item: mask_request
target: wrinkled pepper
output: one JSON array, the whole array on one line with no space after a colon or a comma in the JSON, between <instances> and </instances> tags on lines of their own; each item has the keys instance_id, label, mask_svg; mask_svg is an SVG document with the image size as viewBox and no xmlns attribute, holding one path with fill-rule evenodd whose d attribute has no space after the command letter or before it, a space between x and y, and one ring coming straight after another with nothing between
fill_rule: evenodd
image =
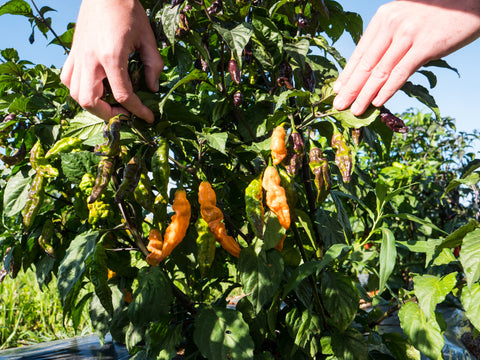
<instances>
[{"instance_id":1,"label":"wrinkled pepper","mask_svg":"<svg viewBox=\"0 0 480 360\"><path fill-rule=\"evenodd\" d=\"M100 200L97 200L91 203L91 197L89 197L87 205L89 210L89 214L88 221L91 225L95 225L99 220L103 220L110 219L113 214L113 210L110 204Z\"/></svg>"},{"instance_id":2,"label":"wrinkled pepper","mask_svg":"<svg viewBox=\"0 0 480 360\"><path fill-rule=\"evenodd\" d=\"M24 143L22 143L21 147L14 153L10 155L0 154L0 160L4 162L6 164L10 166L13 166L19 163L25 159L26 155L26 147Z\"/></svg>"},{"instance_id":3,"label":"wrinkled pepper","mask_svg":"<svg viewBox=\"0 0 480 360\"><path fill-rule=\"evenodd\" d=\"M84 194L87 196L90 196L95 183L95 178L93 174L89 173L85 173L82 177L81 181L79 185L79 188L82 192Z\"/></svg>"},{"instance_id":4,"label":"wrinkled pepper","mask_svg":"<svg viewBox=\"0 0 480 360\"><path fill-rule=\"evenodd\" d=\"M58 169L49 164L45 158L45 153L40 141L38 140L35 144L30 151L30 162L33 169L38 172L42 174L43 177L58 177L59 173Z\"/></svg>"},{"instance_id":5,"label":"wrinkled pepper","mask_svg":"<svg viewBox=\"0 0 480 360\"><path fill-rule=\"evenodd\" d=\"M287 148L288 162L286 168L289 174L296 175L302 166L304 153L304 145L303 140L301 134L294 130L290 135L288 141L288 150Z\"/></svg>"},{"instance_id":6,"label":"wrinkled pepper","mask_svg":"<svg viewBox=\"0 0 480 360\"><path fill-rule=\"evenodd\" d=\"M54 157L53 158L62 153L67 153L74 149L76 149L80 146L83 141L81 138L75 137L67 137L57 141L49 150L45 155L46 160L47 159Z\"/></svg>"},{"instance_id":7,"label":"wrinkled pepper","mask_svg":"<svg viewBox=\"0 0 480 360\"><path fill-rule=\"evenodd\" d=\"M201 217L207 222L210 230L214 235L216 239L225 250L235 257L239 257L241 249L239 245L233 237L228 235L226 229L225 224L222 222L223 218L223 214L220 209L216 205L216 195L210 183L206 181L202 181L199 187L198 194L198 199L200 206Z\"/></svg>"},{"instance_id":8,"label":"wrinkled pepper","mask_svg":"<svg viewBox=\"0 0 480 360\"><path fill-rule=\"evenodd\" d=\"M255 179L250 182L245 191L245 197L246 215L249 222L256 236L263 239L264 223L265 222L264 217L263 194L262 181L261 177Z\"/></svg>"},{"instance_id":9,"label":"wrinkled pepper","mask_svg":"<svg viewBox=\"0 0 480 360\"><path fill-rule=\"evenodd\" d=\"M45 253L49 256L53 258L55 258L55 252L51 241L55 234L55 230L54 225L51 219L47 219L43 225L41 234L38 238L37 240L39 245Z\"/></svg>"},{"instance_id":10,"label":"wrinkled pepper","mask_svg":"<svg viewBox=\"0 0 480 360\"><path fill-rule=\"evenodd\" d=\"M351 152L349 147L346 143L344 136L339 132L335 132L332 137L331 142L332 147L336 149L335 162L340 171L342 178L345 183L349 182L351 178L353 163Z\"/></svg>"},{"instance_id":11,"label":"wrinkled pepper","mask_svg":"<svg viewBox=\"0 0 480 360\"><path fill-rule=\"evenodd\" d=\"M380 109L380 116L381 120L385 123L388 128L394 132L401 133L407 133L409 129L405 124L402 119L401 119L394 115L386 108L382 106Z\"/></svg>"},{"instance_id":12,"label":"wrinkled pepper","mask_svg":"<svg viewBox=\"0 0 480 360\"><path fill-rule=\"evenodd\" d=\"M162 251L164 242L160 230L155 228L152 228L149 233L148 239L149 241L147 246L147 250L151 252L146 258L147 263L152 266L156 266L160 263L162 255Z\"/></svg>"},{"instance_id":13,"label":"wrinkled pepper","mask_svg":"<svg viewBox=\"0 0 480 360\"><path fill-rule=\"evenodd\" d=\"M359 128L352 128L351 133L352 138L355 145L358 147L361 142L363 138L365 130L364 126Z\"/></svg>"},{"instance_id":14,"label":"wrinkled pepper","mask_svg":"<svg viewBox=\"0 0 480 360\"><path fill-rule=\"evenodd\" d=\"M112 158L103 156L98 165L98 169L97 176L95 180L95 183L90 196L89 201L90 204L96 201L100 196L104 190L108 185L114 170L114 162Z\"/></svg>"},{"instance_id":15,"label":"wrinkled pepper","mask_svg":"<svg viewBox=\"0 0 480 360\"><path fill-rule=\"evenodd\" d=\"M44 200L45 192L45 179L41 172L37 172L32 182L31 187L29 191L27 196L27 200L25 206L22 211L23 221L24 226L28 229L32 224L39 212Z\"/></svg>"},{"instance_id":16,"label":"wrinkled pepper","mask_svg":"<svg viewBox=\"0 0 480 360\"><path fill-rule=\"evenodd\" d=\"M147 211L152 212L154 203L154 195L153 195L151 182L145 167L141 166L140 175L138 183L134 191L134 196L136 201Z\"/></svg>"},{"instance_id":17,"label":"wrinkled pepper","mask_svg":"<svg viewBox=\"0 0 480 360\"><path fill-rule=\"evenodd\" d=\"M197 231L198 236L196 240L197 248L197 259L199 266L201 276L204 277L208 272L213 263L215 255L216 247L216 239L212 232L209 229L208 223L200 216L195 223L195 227Z\"/></svg>"},{"instance_id":18,"label":"wrinkled pepper","mask_svg":"<svg viewBox=\"0 0 480 360\"><path fill-rule=\"evenodd\" d=\"M315 177L315 185L317 189L317 203L321 203L325 200L329 193L332 185L330 171L328 166L328 162L326 157L324 157L321 149L317 147L312 146L309 153L309 166L311 170Z\"/></svg>"},{"instance_id":19,"label":"wrinkled pepper","mask_svg":"<svg viewBox=\"0 0 480 360\"><path fill-rule=\"evenodd\" d=\"M273 165L276 165L282 162L287 155L287 150L285 140L286 132L283 125L278 125L273 131L271 137L271 142L270 146L271 154L273 161Z\"/></svg>"},{"instance_id":20,"label":"wrinkled pepper","mask_svg":"<svg viewBox=\"0 0 480 360\"><path fill-rule=\"evenodd\" d=\"M285 189L285 194L287 199L287 203L290 209L294 209L297 202L297 193L295 189L295 185L293 179L288 173L288 172L283 169L279 169L278 171L281 181L279 185Z\"/></svg>"},{"instance_id":21,"label":"wrinkled pepper","mask_svg":"<svg viewBox=\"0 0 480 360\"><path fill-rule=\"evenodd\" d=\"M116 192L115 197L115 202L118 203L122 201L126 195L132 193L136 188L140 178L140 162L141 160L139 155L134 155L125 166L122 181L119 186Z\"/></svg>"},{"instance_id":22,"label":"wrinkled pepper","mask_svg":"<svg viewBox=\"0 0 480 360\"><path fill-rule=\"evenodd\" d=\"M285 190L281 185L281 179L277 170L274 166L267 166L264 172L263 178L262 185L266 192L266 201L267 205L272 212L278 217L279 222L284 229L288 229L291 223L290 212L285 191Z\"/></svg>"},{"instance_id":23,"label":"wrinkled pepper","mask_svg":"<svg viewBox=\"0 0 480 360\"><path fill-rule=\"evenodd\" d=\"M121 114L116 116L111 118L108 123L105 127L103 131L103 135L107 140L107 142L101 145L96 145L94 149L95 155L113 157L119 155L120 151L120 133L121 123L120 118Z\"/></svg>"},{"instance_id":24,"label":"wrinkled pepper","mask_svg":"<svg viewBox=\"0 0 480 360\"><path fill-rule=\"evenodd\" d=\"M238 108L242 103L243 101L243 95L241 91L236 91L233 95L233 101L234 107Z\"/></svg>"},{"instance_id":25,"label":"wrinkled pepper","mask_svg":"<svg viewBox=\"0 0 480 360\"><path fill-rule=\"evenodd\" d=\"M232 79L232 81L239 85L241 81L241 75L237 61L233 58L229 61L228 65L228 69Z\"/></svg>"},{"instance_id":26,"label":"wrinkled pepper","mask_svg":"<svg viewBox=\"0 0 480 360\"><path fill-rule=\"evenodd\" d=\"M169 147L167 139L160 137L158 140L158 147L153 155L151 159L151 163L152 177L154 184L159 192L164 198L168 198L168 186L170 174L170 166L168 160Z\"/></svg>"}]
</instances>

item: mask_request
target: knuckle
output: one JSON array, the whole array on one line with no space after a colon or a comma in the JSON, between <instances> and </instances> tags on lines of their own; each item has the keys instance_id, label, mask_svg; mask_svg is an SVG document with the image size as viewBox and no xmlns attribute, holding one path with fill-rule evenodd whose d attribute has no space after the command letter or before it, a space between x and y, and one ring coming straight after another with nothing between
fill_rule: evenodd
<instances>
[{"instance_id":1,"label":"knuckle","mask_svg":"<svg viewBox=\"0 0 480 360\"><path fill-rule=\"evenodd\" d=\"M115 100L121 104L129 102L132 98L132 94L129 93L124 91L122 91L114 93L114 96Z\"/></svg>"}]
</instances>

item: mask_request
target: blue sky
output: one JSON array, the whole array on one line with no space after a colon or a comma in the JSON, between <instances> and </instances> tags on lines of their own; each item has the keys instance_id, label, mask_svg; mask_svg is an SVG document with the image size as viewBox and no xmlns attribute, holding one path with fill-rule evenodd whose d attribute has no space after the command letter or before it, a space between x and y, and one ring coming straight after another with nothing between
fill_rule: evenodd
<instances>
[{"instance_id":1,"label":"blue sky","mask_svg":"<svg viewBox=\"0 0 480 360\"><path fill-rule=\"evenodd\" d=\"M438 84L431 92L439 106L442 116L449 116L455 118L457 123L457 131L471 131L476 128L480 130L478 110L477 106L480 102L479 90L480 70L479 62L480 54L480 39L444 59L451 65L459 70L460 77L451 70L436 68L432 68L438 77ZM0 17L0 50L9 47L15 47L19 52L21 58L37 63L61 67L66 57L61 48L55 45L46 46L48 43L40 32L36 31L35 43L31 45L27 42L31 32L30 25L25 18L18 16L5 15ZM50 13L53 19L53 26L58 33L62 33L69 22L75 21L81 1L77 0L37 0L37 6L49 6L59 11L55 13ZM361 1L355 0L339 0L345 10L358 12L364 20L364 28L366 26L378 7L387 1L377 0ZM420 103L399 92L387 103L387 107L394 112L401 112L411 107L429 111ZM335 45L343 55L348 58L354 49L354 43L348 35L344 35ZM428 87L427 79L420 75L414 75L411 80Z\"/></svg>"}]
</instances>

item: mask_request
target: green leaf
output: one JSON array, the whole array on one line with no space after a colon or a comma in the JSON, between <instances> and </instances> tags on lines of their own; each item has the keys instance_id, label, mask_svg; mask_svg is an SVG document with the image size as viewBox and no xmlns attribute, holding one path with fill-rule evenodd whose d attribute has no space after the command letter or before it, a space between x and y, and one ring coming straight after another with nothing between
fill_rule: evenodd
<instances>
[{"instance_id":1,"label":"green leaf","mask_svg":"<svg viewBox=\"0 0 480 360\"><path fill-rule=\"evenodd\" d=\"M468 233L463 239L462 248L459 258L464 270L468 286L472 288L473 284L480 279L480 229L477 229L472 232Z\"/></svg>"},{"instance_id":2,"label":"green leaf","mask_svg":"<svg viewBox=\"0 0 480 360\"><path fill-rule=\"evenodd\" d=\"M245 47L250 40L253 33L253 28L251 24L247 23L241 23L232 29L228 29L223 27L218 24L214 24L214 28L217 30L228 46L231 50L238 64L240 69L242 64L242 54Z\"/></svg>"},{"instance_id":3,"label":"green leaf","mask_svg":"<svg viewBox=\"0 0 480 360\"><path fill-rule=\"evenodd\" d=\"M460 77L460 74L456 68L454 68L448 64L445 60L441 59L436 59L438 60L433 60L422 66L427 67L431 67L431 66L449 69L453 71Z\"/></svg>"},{"instance_id":4,"label":"green leaf","mask_svg":"<svg viewBox=\"0 0 480 360\"><path fill-rule=\"evenodd\" d=\"M105 121L87 112L81 112L74 117L65 131L62 137L78 137L82 139L82 140L86 140L99 134L103 134L103 129L105 125Z\"/></svg>"},{"instance_id":5,"label":"green leaf","mask_svg":"<svg viewBox=\"0 0 480 360\"><path fill-rule=\"evenodd\" d=\"M80 152L68 153L61 153L61 165L63 173L69 181L75 184L79 184L82 178L85 173L90 173L95 174L95 173L100 157L88 151L78 151Z\"/></svg>"},{"instance_id":6,"label":"green leaf","mask_svg":"<svg viewBox=\"0 0 480 360\"><path fill-rule=\"evenodd\" d=\"M398 333L391 332L382 334L383 342L394 357L399 360L421 360L421 356L419 352L411 345L407 341L402 334Z\"/></svg>"},{"instance_id":7,"label":"green leaf","mask_svg":"<svg viewBox=\"0 0 480 360\"><path fill-rule=\"evenodd\" d=\"M227 155L226 149L226 145L228 140L228 133L226 132L213 132L211 133L203 133L199 134L199 138L201 139L205 139L210 147L222 153L223 154Z\"/></svg>"},{"instance_id":8,"label":"green leaf","mask_svg":"<svg viewBox=\"0 0 480 360\"><path fill-rule=\"evenodd\" d=\"M357 312L360 297L357 289L352 279L342 273L332 272L323 273L321 284L321 296L325 309L329 315L328 321L340 331L345 331L353 321Z\"/></svg>"},{"instance_id":9,"label":"green leaf","mask_svg":"<svg viewBox=\"0 0 480 360\"><path fill-rule=\"evenodd\" d=\"M434 312L437 304L441 303L450 292L452 291L456 284L456 272L454 272L439 278L435 276L426 274L424 275L418 275L413 277L415 293L417 297L420 306L427 319L435 316Z\"/></svg>"},{"instance_id":10,"label":"green leaf","mask_svg":"<svg viewBox=\"0 0 480 360\"><path fill-rule=\"evenodd\" d=\"M351 238L352 233L350 221L349 217L341 200L339 195L341 195L336 191L331 191L330 195L334 201L337 212L337 217L338 221L342 226L347 238L347 239Z\"/></svg>"},{"instance_id":11,"label":"green leaf","mask_svg":"<svg viewBox=\"0 0 480 360\"><path fill-rule=\"evenodd\" d=\"M283 39L281 34L274 22L269 19L259 16L254 13L252 24L254 28L254 33L252 37L254 56L267 71L272 71L279 65L282 60L283 50Z\"/></svg>"},{"instance_id":12,"label":"green leaf","mask_svg":"<svg viewBox=\"0 0 480 360\"><path fill-rule=\"evenodd\" d=\"M168 326L167 324L161 323L155 323L147 330L146 337L146 342L149 353L151 359L166 360L174 359L177 355L177 351L176 347L180 345L183 341L182 330L182 324Z\"/></svg>"},{"instance_id":13,"label":"green leaf","mask_svg":"<svg viewBox=\"0 0 480 360\"><path fill-rule=\"evenodd\" d=\"M473 231L478 227L479 223L474 219L470 219L468 223L463 225L449 235L437 246L436 250L439 251L443 250L445 248L454 248L461 245L464 238L467 234Z\"/></svg>"},{"instance_id":14,"label":"green leaf","mask_svg":"<svg viewBox=\"0 0 480 360\"><path fill-rule=\"evenodd\" d=\"M29 171L25 167L22 170L18 172L9 179L6 186L4 191L3 206L3 214L4 218L14 217L20 213L26 205L28 193L30 190L30 184L32 180L33 176L35 172L33 170Z\"/></svg>"},{"instance_id":15,"label":"green leaf","mask_svg":"<svg viewBox=\"0 0 480 360\"><path fill-rule=\"evenodd\" d=\"M279 286L282 278L284 265L280 252L274 249L267 251L262 251L257 255L253 247L249 247L241 251L239 261L238 268L243 286L244 293L247 294L257 313L262 310L262 306L270 300Z\"/></svg>"},{"instance_id":16,"label":"green leaf","mask_svg":"<svg viewBox=\"0 0 480 360\"><path fill-rule=\"evenodd\" d=\"M100 339L100 343L104 344L104 340L109 331L109 325L110 317L108 313L104 308L99 299L94 293L90 302L89 313L93 328L95 332Z\"/></svg>"},{"instance_id":17,"label":"green leaf","mask_svg":"<svg viewBox=\"0 0 480 360\"><path fill-rule=\"evenodd\" d=\"M362 115L358 116L353 115L349 109L342 111L332 113L333 117L342 122L342 126L349 128L358 128L370 125L372 123L376 120L380 113L379 109L372 106L369 106L365 112Z\"/></svg>"},{"instance_id":18,"label":"green leaf","mask_svg":"<svg viewBox=\"0 0 480 360\"><path fill-rule=\"evenodd\" d=\"M287 90L282 92L279 96L275 96L275 101L276 103L274 111L276 111L285 104L286 104L287 100L292 97L300 97L308 99L310 97L310 93L308 91L298 90Z\"/></svg>"},{"instance_id":19,"label":"green leaf","mask_svg":"<svg viewBox=\"0 0 480 360\"><path fill-rule=\"evenodd\" d=\"M0 6L0 16L3 15L7 14L16 15L21 15L29 17L33 17L33 13L31 8L29 4L25 1L21 0L11 0Z\"/></svg>"},{"instance_id":20,"label":"green leaf","mask_svg":"<svg viewBox=\"0 0 480 360\"><path fill-rule=\"evenodd\" d=\"M471 161L461 169L461 174L460 178L464 178L472 173L472 172L480 167L480 159L475 159Z\"/></svg>"},{"instance_id":21,"label":"green leaf","mask_svg":"<svg viewBox=\"0 0 480 360\"><path fill-rule=\"evenodd\" d=\"M315 226L317 227L317 231L322 235L322 239L325 244L325 247L329 247L335 244L345 244L346 242L345 235L343 231L342 227L334 213L324 210L319 208L315 213Z\"/></svg>"},{"instance_id":22,"label":"green leaf","mask_svg":"<svg viewBox=\"0 0 480 360\"><path fill-rule=\"evenodd\" d=\"M208 74L198 69L195 69L189 74L178 81L169 91L163 98L160 102L159 105L159 110L162 115L163 113L163 109L167 100L174 90L183 85L189 82L197 80L198 81L206 81L208 78Z\"/></svg>"},{"instance_id":23,"label":"green leaf","mask_svg":"<svg viewBox=\"0 0 480 360\"><path fill-rule=\"evenodd\" d=\"M409 81L408 81L402 86L401 90L409 96L417 99L421 102L429 107L436 115L437 119L441 119L441 118L438 106L435 101L435 100L429 93L428 89L420 85L415 85Z\"/></svg>"},{"instance_id":24,"label":"green leaf","mask_svg":"<svg viewBox=\"0 0 480 360\"><path fill-rule=\"evenodd\" d=\"M285 52L295 60L299 66L303 69L305 68L305 60L307 56L308 52L310 48L310 41L307 39L301 39L301 40L295 43L289 43L284 45Z\"/></svg>"},{"instance_id":25,"label":"green leaf","mask_svg":"<svg viewBox=\"0 0 480 360\"><path fill-rule=\"evenodd\" d=\"M63 33L57 37L54 38L48 45L53 44L57 45L62 46L62 45L70 49L72 45L74 32L75 29L76 28L72 27L68 29Z\"/></svg>"},{"instance_id":26,"label":"green leaf","mask_svg":"<svg viewBox=\"0 0 480 360\"><path fill-rule=\"evenodd\" d=\"M268 250L274 248L285 235L286 231L280 224L277 216L272 212L268 212L268 216L266 218L264 236L263 242L263 246L262 246L264 250Z\"/></svg>"},{"instance_id":27,"label":"green leaf","mask_svg":"<svg viewBox=\"0 0 480 360\"><path fill-rule=\"evenodd\" d=\"M391 230L386 228L382 228L382 239L380 253L380 260L379 283L379 293L382 293L386 285L387 281L395 267L397 253L396 248L395 239L394 235Z\"/></svg>"},{"instance_id":28,"label":"green leaf","mask_svg":"<svg viewBox=\"0 0 480 360\"><path fill-rule=\"evenodd\" d=\"M307 235L312 245L315 249L318 247L315 240L314 236L314 230L313 225L310 218L308 214L301 210L298 209L294 209L297 220ZM322 240L323 238L323 233L322 235Z\"/></svg>"},{"instance_id":29,"label":"green leaf","mask_svg":"<svg viewBox=\"0 0 480 360\"><path fill-rule=\"evenodd\" d=\"M108 279L107 256L103 245L100 241L95 247L93 254L91 266L90 271L90 277L95 289L95 293L103 306L107 312L111 315L113 314L112 292L108 284Z\"/></svg>"},{"instance_id":30,"label":"green leaf","mask_svg":"<svg viewBox=\"0 0 480 360\"><path fill-rule=\"evenodd\" d=\"M63 303L64 303L70 291L83 275L86 268L86 261L94 252L96 241L99 235L98 231L89 230L89 231L77 235L70 245L65 256L60 263L58 274L58 281L57 285L60 297Z\"/></svg>"},{"instance_id":31,"label":"green leaf","mask_svg":"<svg viewBox=\"0 0 480 360\"><path fill-rule=\"evenodd\" d=\"M406 213L401 213L397 214L387 214L382 216L382 218L389 218L391 217L398 218L415 222L420 224L428 228L430 228L439 232L443 234L446 234L446 232L435 225L431 222L423 219L421 219L416 216L412 214Z\"/></svg>"},{"instance_id":32,"label":"green leaf","mask_svg":"<svg viewBox=\"0 0 480 360\"><path fill-rule=\"evenodd\" d=\"M240 312L228 309L207 307L200 310L195 319L195 328L193 338L195 343L204 357L213 360L236 359L242 359L249 360L253 358L254 343L249 333L249 329Z\"/></svg>"},{"instance_id":33,"label":"green leaf","mask_svg":"<svg viewBox=\"0 0 480 360\"><path fill-rule=\"evenodd\" d=\"M173 7L169 4L165 4L162 12L160 17L160 21L162 25L165 34L168 40L172 46L174 45L176 32L179 26L180 14L180 10L181 6L178 5Z\"/></svg>"},{"instance_id":34,"label":"green leaf","mask_svg":"<svg viewBox=\"0 0 480 360\"><path fill-rule=\"evenodd\" d=\"M462 290L461 301L463 306L465 310L465 314L469 320L470 320L477 331L480 331L480 284L477 283L470 287L464 287Z\"/></svg>"},{"instance_id":35,"label":"green leaf","mask_svg":"<svg viewBox=\"0 0 480 360\"><path fill-rule=\"evenodd\" d=\"M353 328L349 328L343 332L336 332L332 334L331 341L332 350L338 359L347 360L366 360L370 359L368 353L368 347L363 335L360 332Z\"/></svg>"},{"instance_id":36,"label":"green leaf","mask_svg":"<svg viewBox=\"0 0 480 360\"><path fill-rule=\"evenodd\" d=\"M403 305L399 311L399 315L401 326L405 334L411 342L419 351L432 360L442 360L442 349L444 345L444 339L440 328L434 317L427 319L418 304L411 301Z\"/></svg>"},{"instance_id":37,"label":"green leaf","mask_svg":"<svg viewBox=\"0 0 480 360\"><path fill-rule=\"evenodd\" d=\"M291 352L287 358L292 358L299 347L305 350L309 343L317 341L316 335L320 334L322 326L319 316L310 312L309 310L304 310L302 313L298 308L294 308L285 316L285 323L290 335L294 340L295 347L292 347ZM311 355L315 357L315 353Z\"/></svg>"},{"instance_id":38,"label":"green leaf","mask_svg":"<svg viewBox=\"0 0 480 360\"><path fill-rule=\"evenodd\" d=\"M290 277L286 286L283 292L283 297L285 297L290 291L294 289L305 279L309 276L314 273L318 274L335 259L339 258L342 254L351 249L351 247L344 244L335 244L330 247L325 253L323 259L320 261L313 261L307 262L301 265L294 271Z\"/></svg>"},{"instance_id":39,"label":"green leaf","mask_svg":"<svg viewBox=\"0 0 480 360\"><path fill-rule=\"evenodd\" d=\"M173 298L172 292L170 284L163 271L158 267L141 268L138 274L138 287L133 295L134 301L128 306L128 315L131 322L136 326L142 326L152 322L161 320L168 315Z\"/></svg>"},{"instance_id":40,"label":"green leaf","mask_svg":"<svg viewBox=\"0 0 480 360\"><path fill-rule=\"evenodd\" d=\"M423 75L427 78L429 82L430 88L434 88L437 84L437 78L435 74L433 72L425 70L418 70L417 72Z\"/></svg>"},{"instance_id":41,"label":"green leaf","mask_svg":"<svg viewBox=\"0 0 480 360\"><path fill-rule=\"evenodd\" d=\"M450 182L445 190L445 194L453 190L461 185L470 186L475 185L480 182L480 174L476 172L474 172L462 179L455 179Z\"/></svg>"},{"instance_id":42,"label":"green leaf","mask_svg":"<svg viewBox=\"0 0 480 360\"><path fill-rule=\"evenodd\" d=\"M345 30L350 34L352 38L355 43L358 43L363 32L363 22L362 18L358 13L350 12L345 12Z\"/></svg>"}]
</instances>

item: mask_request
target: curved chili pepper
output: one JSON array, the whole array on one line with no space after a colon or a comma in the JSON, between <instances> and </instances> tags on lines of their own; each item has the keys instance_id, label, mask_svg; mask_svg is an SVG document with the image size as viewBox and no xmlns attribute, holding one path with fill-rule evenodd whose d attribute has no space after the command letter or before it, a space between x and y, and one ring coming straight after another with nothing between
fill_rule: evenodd
<instances>
[{"instance_id":1,"label":"curved chili pepper","mask_svg":"<svg viewBox=\"0 0 480 360\"><path fill-rule=\"evenodd\" d=\"M359 145L363 139L365 127L361 127L359 128L352 128L351 133L353 141L356 146L360 146Z\"/></svg>"},{"instance_id":2,"label":"curved chili pepper","mask_svg":"<svg viewBox=\"0 0 480 360\"><path fill-rule=\"evenodd\" d=\"M380 115L382 122L384 122L387 126L390 129L394 132L403 133L407 133L409 129L405 124L402 119L399 118L394 115L386 108L382 106L380 110Z\"/></svg>"},{"instance_id":3,"label":"curved chili pepper","mask_svg":"<svg viewBox=\"0 0 480 360\"><path fill-rule=\"evenodd\" d=\"M315 85L316 81L315 76L313 71L308 63L305 63L305 67L302 76L303 74L303 88L308 91L312 93L315 91Z\"/></svg>"},{"instance_id":4,"label":"curved chili pepper","mask_svg":"<svg viewBox=\"0 0 480 360\"><path fill-rule=\"evenodd\" d=\"M263 191L262 186L262 181L261 177L255 179L250 182L245 191L245 195L246 215L249 222L256 236L263 239L264 223Z\"/></svg>"},{"instance_id":5,"label":"curved chili pepper","mask_svg":"<svg viewBox=\"0 0 480 360\"><path fill-rule=\"evenodd\" d=\"M51 239L52 239L55 233L55 230L54 225L51 219L47 219L42 228L42 232L37 241L39 245L45 253L49 256L53 258L55 258L55 252L53 247L51 243Z\"/></svg>"},{"instance_id":6,"label":"curved chili pepper","mask_svg":"<svg viewBox=\"0 0 480 360\"><path fill-rule=\"evenodd\" d=\"M277 165L283 161L287 155L287 150L285 140L286 132L283 125L278 125L273 131L271 137L271 142L270 146L271 154L273 161L273 165Z\"/></svg>"},{"instance_id":7,"label":"curved chili pepper","mask_svg":"<svg viewBox=\"0 0 480 360\"><path fill-rule=\"evenodd\" d=\"M304 153L304 145L303 140L301 134L294 130L290 135L288 141L288 146L287 152L288 158L288 163L286 166L288 173L292 175L296 175L302 166Z\"/></svg>"},{"instance_id":8,"label":"curved chili pepper","mask_svg":"<svg viewBox=\"0 0 480 360\"><path fill-rule=\"evenodd\" d=\"M233 102L235 107L237 108L242 104L243 100L243 95L241 91L236 91L233 95Z\"/></svg>"},{"instance_id":9,"label":"curved chili pepper","mask_svg":"<svg viewBox=\"0 0 480 360\"><path fill-rule=\"evenodd\" d=\"M136 201L147 211L151 212L153 208L153 198L152 187L150 179L148 175L144 166L142 166L140 170L140 174L138 183L134 191L134 196Z\"/></svg>"},{"instance_id":10,"label":"curved chili pepper","mask_svg":"<svg viewBox=\"0 0 480 360\"><path fill-rule=\"evenodd\" d=\"M208 181L202 181L199 187L198 194L198 199L200 206L201 217L207 222L210 230L214 235L216 239L225 250L235 257L239 257L241 249L239 245L234 238L228 235L224 223L222 222L223 218L223 214L220 209L216 205L216 194Z\"/></svg>"},{"instance_id":11,"label":"curved chili pepper","mask_svg":"<svg viewBox=\"0 0 480 360\"><path fill-rule=\"evenodd\" d=\"M31 187L29 191L27 196L27 200L25 206L22 211L23 221L24 226L28 229L30 228L39 212L44 200L45 192L45 184L44 177L41 173L37 172L32 182Z\"/></svg>"},{"instance_id":12,"label":"curved chili pepper","mask_svg":"<svg viewBox=\"0 0 480 360\"><path fill-rule=\"evenodd\" d=\"M58 154L70 152L70 151L79 147L79 145L84 141L80 138L76 137L67 137L57 141L49 150L45 155L45 158L48 159L52 157L56 157Z\"/></svg>"},{"instance_id":13,"label":"curved chili pepper","mask_svg":"<svg viewBox=\"0 0 480 360\"><path fill-rule=\"evenodd\" d=\"M332 185L331 180L330 170L329 170L327 158L324 157L322 152L320 148L316 147L311 147L309 154L309 166L312 172L315 176L315 183L317 190L317 203L322 203L326 198L330 191Z\"/></svg>"},{"instance_id":14,"label":"curved chili pepper","mask_svg":"<svg viewBox=\"0 0 480 360\"><path fill-rule=\"evenodd\" d=\"M121 123L120 118L121 114L111 118L108 123L105 127L103 133L104 136L107 140L107 142L101 145L96 145L94 149L94 154L101 156L111 156L111 157L119 155L120 151L120 133Z\"/></svg>"},{"instance_id":15,"label":"curved chili pepper","mask_svg":"<svg viewBox=\"0 0 480 360\"><path fill-rule=\"evenodd\" d=\"M127 194L132 193L137 186L140 178L140 156L134 155L125 166L123 174L123 178L121 183L118 188L115 195L115 203L121 202Z\"/></svg>"},{"instance_id":16,"label":"curved chili pepper","mask_svg":"<svg viewBox=\"0 0 480 360\"><path fill-rule=\"evenodd\" d=\"M238 85L240 84L241 80L241 75L238 64L236 60L232 58L229 62L228 65L228 69L231 77L234 82Z\"/></svg>"},{"instance_id":17,"label":"curved chili pepper","mask_svg":"<svg viewBox=\"0 0 480 360\"><path fill-rule=\"evenodd\" d=\"M97 177L96 177L94 185L88 202L91 204L95 202L99 197L107 186L110 180L114 170L114 164L113 160L109 157L102 157L98 165Z\"/></svg>"},{"instance_id":18,"label":"curved chili pepper","mask_svg":"<svg viewBox=\"0 0 480 360\"><path fill-rule=\"evenodd\" d=\"M288 229L291 223L290 212L285 191L285 190L281 185L281 179L276 168L273 166L267 166L264 172L262 183L263 188L266 190L266 201L267 205L272 212L278 217L279 222L284 229Z\"/></svg>"},{"instance_id":19,"label":"curved chili pepper","mask_svg":"<svg viewBox=\"0 0 480 360\"><path fill-rule=\"evenodd\" d=\"M208 223L202 218L200 216L195 223L195 227L197 231L198 236L196 241L197 247L197 259L199 266L201 276L204 277L207 273L213 263L215 255L216 247L216 240L214 235L209 229Z\"/></svg>"},{"instance_id":20,"label":"curved chili pepper","mask_svg":"<svg viewBox=\"0 0 480 360\"><path fill-rule=\"evenodd\" d=\"M350 149L346 143L345 139L340 132L335 132L332 137L331 142L332 147L336 149L335 162L341 173L344 182L347 183L350 181L352 172L353 162L351 154Z\"/></svg>"},{"instance_id":21,"label":"curved chili pepper","mask_svg":"<svg viewBox=\"0 0 480 360\"><path fill-rule=\"evenodd\" d=\"M149 240L147 248L150 253L146 258L147 263L152 266L155 266L159 264L161 260L163 245L164 243L161 232L157 228L152 228L149 233L148 240Z\"/></svg>"},{"instance_id":22,"label":"curved chili pepper","mask_svg":"<svg viewBox=\"0 0 480 360\"><path fill-rule=\"evenodd\" d=\"M295 207L297 200L297 195L293 179L284 169L279 169L278 172L281 180L280 185L280 186L284 188L288 206L292 209Z\"/></svg>"},{"instance_id":23,"label":"curved chili pepper","mask_svg":"<svg viewBox=\"0 0 480 360\"><path fill-rule=\"evenodd\" d=\"M158 140L158 147L152 157L151 162L152 178L155 185L160 194L165 198L168 198L168 187L170 175L170 166L168 161L169 145L167 139L160 137Z\"/></svg>"}]
</instances>

